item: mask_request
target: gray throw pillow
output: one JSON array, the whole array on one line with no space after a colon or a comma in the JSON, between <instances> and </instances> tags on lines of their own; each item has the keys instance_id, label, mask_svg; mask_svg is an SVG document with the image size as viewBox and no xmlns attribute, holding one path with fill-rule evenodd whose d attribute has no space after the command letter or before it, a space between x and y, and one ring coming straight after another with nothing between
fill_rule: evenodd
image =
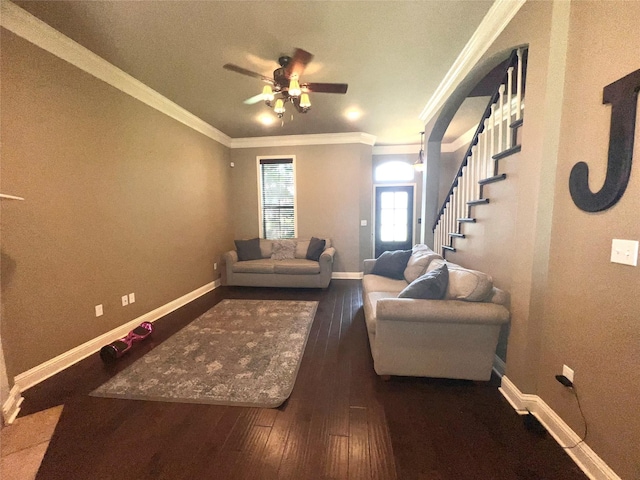
<instances>
[{"instance_id":1,"label":"gray throw pillow","mask_svg":"<svg viewBox=\"0 0 640 480\"><path fill-rule=\"evenodd\" d=\"M323 239L319 239L313 236L310 241L306 256L306 260L307 259L315 261L319 261L321 255L325 248L326 241Z\"/></svg>"},{"instance_id":2,"label":"gray throw pillow","mask_svg":"<svg viewBox=\"0 0 640 480\"><path fill-rule=\"evenodd\" d=\"M384 252L377 258L372 271L373 274L379 275L399 280L404 279L404 272L413 250L398 250L396 251L388 251Z\"/></svg>"},{"instance_id":3,"label":"gray throw pillow","mask_svg":"<svg viewBox=\"0 0 640 480\"><path fill-rule=\"evenodd\" d=\"M403 290L399 293L398 298L431 299L442 299L447 291L449 272L446 264L443 264L442 266L428 272L417 279L410 284Z\"/></svg>"},{"instance_id":4,"label":"gray throw pillow","mask_svg":"<svg viewBox=\"0 0 640 480\"><path fill-rule=\"evenodd\" d=\"M262 258L260 247L260 238L253 238L255 239L243 240L235 240L235 243L239 261L254 260Z\"/></svg>"}]
</instances>

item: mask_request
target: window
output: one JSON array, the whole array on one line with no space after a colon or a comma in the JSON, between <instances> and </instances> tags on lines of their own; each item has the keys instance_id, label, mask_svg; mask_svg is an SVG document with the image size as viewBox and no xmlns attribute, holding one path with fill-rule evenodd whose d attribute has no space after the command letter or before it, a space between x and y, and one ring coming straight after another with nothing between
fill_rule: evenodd
<instances>
[{"instance_id":1,"label":"window","mask_svg":"<svg viewBox=\"0 0 640 480\"><path fill-rule=\"evenodd\" d=\"M415 172L412 165L401 161L389 161L378 166L375 170L374 178L376 182L399 181L412 181L414 178Z\"/></svg>"},{"instance_id":2,"label":"window","mask_svg":"<svg viewBox=\"0 0 640 480\"><path fill-rule=\"evenodd\" d=\"M258 164L259 170L258 174L260 211L260 238L272 239L295 238L297 234L297 228L295 203L295 179L294 158L282 158L258 157Z\"/></svg>"},{"instance_id":3,"label":"window","mask_svg":"<svg viewBox=\"0 0 640 480\"><path fill-rule=\"evenodd\" d=\"M407 224L409 205L408 200L409 196L407 191L386 191L381 193L380 198L380 240L383 242L403 242L407 240L408 232Z\"/></svg>"}]
</instances>

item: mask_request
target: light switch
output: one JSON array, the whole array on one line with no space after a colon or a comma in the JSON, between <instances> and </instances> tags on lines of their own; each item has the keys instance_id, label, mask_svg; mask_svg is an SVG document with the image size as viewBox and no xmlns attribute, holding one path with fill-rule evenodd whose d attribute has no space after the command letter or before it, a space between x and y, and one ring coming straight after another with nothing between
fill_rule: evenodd
<instances>
[{"instance_id":1,"label":"light switch","mask_svg":"<svg viewBox=\"0 0 640 480\"><path fill-rule=\"evenodd\" d=\"M360 225L360 226L365 227L366 227L368 223L367 224L367 220L361 220Z\"/></svg>"},{"instance_id":2,"label":"light switch","mask_svg":"<svg viewBox=\"0 0 640 480\"><path fill-rule=\"evenodd\" d=\"M630 240L612 239L611 262L629 265L633 266L637 266L638 258L639 241Z\"/></svg>"}]
</instances>

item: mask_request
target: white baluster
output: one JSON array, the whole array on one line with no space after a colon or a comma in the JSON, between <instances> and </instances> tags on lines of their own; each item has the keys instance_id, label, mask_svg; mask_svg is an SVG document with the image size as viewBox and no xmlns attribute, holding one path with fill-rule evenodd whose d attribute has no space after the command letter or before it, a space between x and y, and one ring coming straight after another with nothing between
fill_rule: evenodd
<instances>
[{"instance_id":1,"label":"white baluster","mask_svg":"<svg viewBox=\"0 0 640 480\"><path fill-rule=\"evenodd\" d=\"M517 49L517 70L516 101L516 121L521 119L521 109L523 78L523 54L522 49Z\"/></svg>"},{"instance_id":2,"label":"white baluster","mask_svg":"<svg viewBox=\"0 0 640 480\"><path fill-rule=\"evenodd\" d=\"M491 107L491 114L489 119L490 127L490 149L489 156L487 164L488 168L487 173L489 177L493 176L494 171L493 166L494 162L493 157L495 153L495 114L496 104L494 103Z\"/></svg>"},{"instance_id":3,"label":"white baluster","mask_svg":"<svg viewBox=\"0 0 640 480\"><path fill-rule=\"evenodd\" d=\"M504 99L505 85L501 84L499 88L499 113L498 136L498 148L497 153L503 152L504 148L504 131L503 127L504 123Z\"/></svg>"},{"instance_id":4,"label":"white baluster","mask_svg":"<svg viewBox=\"0 0 640 480\"><path fill-rule=\"evenodd\" d=\"M466 215L466 208L467 196L468 170L468 166L465 166L462 173L462 185L461 194L460 207L461 213L460 217L465 219Z\"/></svg>"},{"instance_id":5,"label":"white baluster","mask_svg":"<svg viewBox=\"0 0 640 480\"><path fill-rule=\"evenodd\" d=\"M449 204L447 205L447 209L445 223L446 226L445 231L446 238L444 242L445 245L448 245L448 234L451 230L451 225L452 207L453 195L454 197L455 189L454 192L450 197Z\"/></svg>"},{"instance_id":6,"label":"white baluster","mask_svg":"<svg viewBox=\"0 0 640 480\"><path fill-rule=\"evenodd\" d=\"M489 119L485 119L484 129L482 134L483 138L482 168L483 178L486 178L491 175L487 175L488 154L489 134Z\"/></svg>"},{"instance_id":7,"label":"white baluster","mask_svg":"<svg viewBox=\"0 0 640 480\"><path fill-rule=\"evenodd\" d=\"M469 161L468 170L469 180L468 178L469 198L470 201L475 199L475 167L475 151L476 147L475 146L471 149L471 153Z\"/></svg>"},{"instance_id":8,"label":"white baluster","mask_svg":"<svg viewBox=\"0 0 640 480\"><path fill-rule=\"evenodd\" d=\"M506 124L507 132L507 149L512 147L512 137L511 132L510 125L512 121L512 97L513 81L512 77L514 68L509 66L507 73L508 78L507 81L507 93L506 97L507 103L507 120Z\"/></svg>"},{"instance_id":9,"label":"white baluster","mask_svg":"<svg viewBox=\"0 0 640 480\"><path fill-rule=\"evenodd\" d=\"M482 135L479 135L477 143L475 147L475 156L474 154L475 159L474 168L475 172L474 181L474 197L478 199L480 195L478 182L481 178L481 163L482 141Z\"/></svg>"}]
</instances>

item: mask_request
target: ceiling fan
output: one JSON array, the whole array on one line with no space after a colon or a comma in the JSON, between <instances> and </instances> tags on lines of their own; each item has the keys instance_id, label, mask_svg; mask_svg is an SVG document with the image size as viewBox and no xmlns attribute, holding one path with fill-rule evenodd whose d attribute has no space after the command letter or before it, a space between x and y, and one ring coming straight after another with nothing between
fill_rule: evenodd
<instances>
[{"instance_id":1,"label":"ceiling fan","mask_svg":"<svg viewBox=\"0 0 640 480\"><path fill-rule=\"evenodd\" d=\"M262 93L245 100L244 103L249 105L264 101L269 107L273 107L276 114L281 118L285 111L285 104L290 101L299 113L307 113L311 107L309 93L324 93L345 94L349 86L345 83L300 83L300 77L308 64L313 58L312 54L297 47L292 57L288 56L281 56L278 60L280 67L273 71L273 78L251 71L233 64L225 64L222 68L238 73L260 79L265 83Z\"/></svg>"}]
</instances>

